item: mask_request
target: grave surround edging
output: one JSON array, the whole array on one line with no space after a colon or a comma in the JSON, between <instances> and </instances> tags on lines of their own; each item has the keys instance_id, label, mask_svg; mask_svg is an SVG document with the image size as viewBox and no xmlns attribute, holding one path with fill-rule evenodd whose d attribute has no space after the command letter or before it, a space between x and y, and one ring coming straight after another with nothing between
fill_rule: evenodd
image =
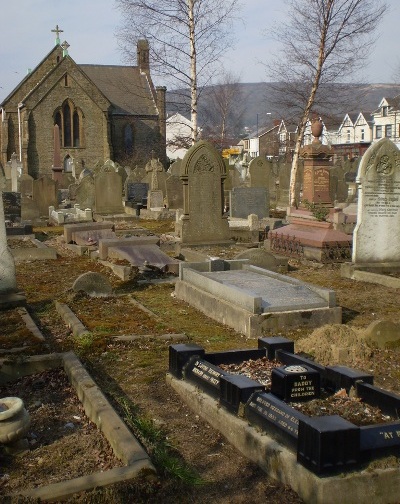
<instances>
[{"instance_id":1,"label":"grave surround edging","mask_svg":"<svg viewBox=\"0 0 400 504\"><path fill-rule=\"evenodd\" d=\"M63 366L65 371L81 402L89 419L94 422L108 440L115 454L126 466L88 475L33 489L23 490L17 494L46 501L64 500L76 493L136 478L140 476L156 478L156 471L147 453L109 403L104 395L73 352L65 353L30 357L20 364L7 364L5 360L1 361L0 383L45 370Z\"/></svg>"}]
</instances>

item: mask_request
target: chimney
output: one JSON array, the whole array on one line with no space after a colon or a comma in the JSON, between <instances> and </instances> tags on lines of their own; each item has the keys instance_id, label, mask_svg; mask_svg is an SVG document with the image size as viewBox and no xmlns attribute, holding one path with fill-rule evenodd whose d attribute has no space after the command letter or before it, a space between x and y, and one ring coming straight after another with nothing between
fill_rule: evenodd
<instances>
[{"instance_id":1,"label":"chimney","mask_svg":"<svg viewBox=\"0 0 400 504\"><path fill-rule=\"evenodd\" d=\"M147 40L145 39L140 39L137 43L137 64L139 67L140 71L149 74L150 70L149 61L149 44Z\"/></svg>"}]
</instances>

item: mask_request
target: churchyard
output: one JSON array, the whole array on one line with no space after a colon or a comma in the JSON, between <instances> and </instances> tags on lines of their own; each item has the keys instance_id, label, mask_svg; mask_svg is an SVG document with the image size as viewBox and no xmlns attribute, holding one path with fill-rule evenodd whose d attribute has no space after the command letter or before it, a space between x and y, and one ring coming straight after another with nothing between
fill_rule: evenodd
<instances>
[{"instance_id":1,"label":"churchyard","mask_svg":"<svg viewBox=\"0 0 400 504\"><path fill-rule=\"evenodd\" d=\"M177 502L222 502L318 503L339 502L399 502L395 489L400 478L398 424L400 356L399 346L400 300L397 294L398 268L398 152L384 139L365 155L358 171L361 202L355 210L348 190L339 204L332 188L340 185L312 149L307 153L302 190L312 205L283 212L278 202L288 193L284 172L273 178L273 166L255 159L250 163L246 185L238 183L237 177L204 141L191 148L176 173L163 173L155 159L123 176L112 161L83 176L65 196L85 212L76 219L50 180L41 183L41 202L46 191L55 197L46 199L47 211L36 208L30 219L21 218L24 196L20 205L7 195L0 238L3 263L1 302L1 397L22 397L31 422L20 443L2 449L1 490L7 496L23 493L26 503L36 498L82 502ZM323 195L327 210L324 220L318 220L315 210ZM32 210L35 192L26 197ZM31 228L18 224L30 220Z\"/></svg>"}]
</instances>

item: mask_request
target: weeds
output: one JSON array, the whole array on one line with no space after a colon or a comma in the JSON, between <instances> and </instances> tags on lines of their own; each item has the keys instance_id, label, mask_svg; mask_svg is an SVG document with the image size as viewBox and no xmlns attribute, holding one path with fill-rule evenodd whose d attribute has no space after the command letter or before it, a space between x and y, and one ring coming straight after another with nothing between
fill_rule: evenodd
<instances>
[{"instance_id":1,"label":"weeds","mask_svg":"<svg viewBox=\"0 0 400 504\"><path fill-rule=\"evenodd\" d=\"M187 485L192 486L197 486L205 484L205 481L191 468L180 459L172 453L173 449L170 443L166 440L165 436L161 430L157 428L152 420L139 415L138 408L130 404L128 400L120 396L114 397L121 408L126 422L133 432L143 443L146 447L157 469L166 475Z\"/></svg>"}]
</instances>

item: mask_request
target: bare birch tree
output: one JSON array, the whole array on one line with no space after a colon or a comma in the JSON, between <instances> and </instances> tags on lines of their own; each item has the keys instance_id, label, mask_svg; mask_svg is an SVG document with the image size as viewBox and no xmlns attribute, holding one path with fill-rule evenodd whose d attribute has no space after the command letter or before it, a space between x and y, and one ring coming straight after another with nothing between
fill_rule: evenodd
<instances>
[{"instance_id":1,"label":"bare birch tree","mask_svg":"<svg viewBox=\"0 0 400 504\"><path fill-rule=\"evenodd\" d=\"M318 89L324 84L332 90L332 84L344 82L365 66L371 47L375 41L374 35L377 27L387 9L386 4L380 0L287 0L288 10L286 19L273 34L281 44L281 50L268 65L270 77L281 83L287 106L293 110L297 107L299 111L298 129L292 164L290 186L289 205L297 205L295 190L298 168L299 154L307 122L312 112Z\"/></svg>"},{"instance_id":2,"label":"bare birch tree","mask_svg":"<svg viewBox=\"0 0 400 504\"><path fill-rule=\"evenodd\" d=\"M174 80L175 86L190 90L190 115L192 126L192 143L197 140L198 131L197 116L198 110L199 90L218 70L217 64L232 41L230 27L239 6L239 0L115 0L117 6L121 11L123 19L122 29L117 36L127 61L135 60L136 54L136 44L138 39L149 39L151 63L155 74L161 75L169 81Z\"/></svg>"},{"instance_id":3,"label":"bare birch tree","mask_svg":"<svg viewBox=\"0 0 400 504\"><path fill-rule=\"evenodd\" d=\"M227 143L231 142L234 138L238 137L243 125L243 117L245 109L243 92L239 77L233 73L227 70L223 70L219 79L216 84L207 88L202 105L202 115L204 116L205 122L202 137L206 136L210 137L217 148L221 149L227 147Z\"/></svg>"}]
</instances>

